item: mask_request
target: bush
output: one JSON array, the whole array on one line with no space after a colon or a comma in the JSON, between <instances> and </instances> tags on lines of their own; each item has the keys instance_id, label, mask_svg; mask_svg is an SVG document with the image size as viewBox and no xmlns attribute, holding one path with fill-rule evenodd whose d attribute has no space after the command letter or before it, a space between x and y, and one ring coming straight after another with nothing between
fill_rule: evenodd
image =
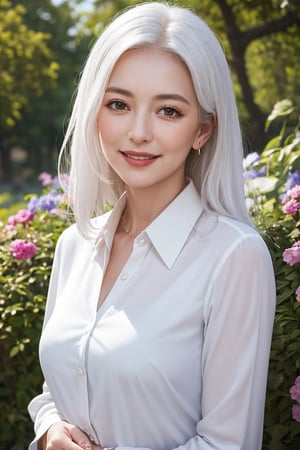
<instances>
[{"instance_id":1,"label":"bush","mask_svg":"<svg viewBox=\"0 0 300 450\"><path fill-rule=\"evenodd\" d=\"M264 437L263 450L295 450L300 448L300 377L297 382L294 391L298 388L298 392L291 397L290 389L300 374L300 228L300 134L297 126L293 132L286 136L286 119L295 109L289 101L285 100L275 105L274 109L267 122L267 127L274 119L285 118L280 134L270 141L260 156L256 154L249 155L245 160L245 185L250 209L253 215L254 220L261 231L270 250L273 261L277 288L277 305L270 360L265 416Z\"/></svg>"},{"instance_id":2,"label":"bush","mask_svg":"<svg viewBox=\"0 0 300 450\"><path fill-rule=\"evenodd\" d=\"M266 405L263 450L295 450L300 448L300 261L300 138L297 128L287 135L285 125L286 120L295 110L289 101L278 102L269 118L266 126L280 117L285 121L278 136L272 139L261 154L250 154L245 160L245 186L250 210L269 247L273 260L277 286L277 306L271 352ZM0 441L2 450L26 450L33 436L33 427L27 412L27 404L41 389L42 378L38 361L38 345L44 312L45 301L53 256L57 238L70 223L63 213L63 198L53 179L47 174L41 174L42 184L47 185L41 197L29 196L27 206L8 219L0 228L0 312L1 316L0 331L0 358L2 370L0 376L1 407L0 412Z\"/></svg>"},{"instance_id":3,"label":"bush","mask_svg":"<svg viewBox=\"0 0 300 450\"><path fill-rule=\"evenodd\" d=\"M62 195L49 179L49 184L41 197L31 196L28 205L29 209L22 209L14 216L9 217L6 225L2 224L0 231L0 312L1 316L0 331L0 358L1 362L0 383L1 402L0 417L0 447L4 450L26 450L33 436L33 428L27 412L27 406L32 397L41 391L42 377L38 361L38 345L44 312L45 301L53 256L56 243L58 236L69 223L66 218L57 207L62 207Z\"/></svg>"}]
</instances>

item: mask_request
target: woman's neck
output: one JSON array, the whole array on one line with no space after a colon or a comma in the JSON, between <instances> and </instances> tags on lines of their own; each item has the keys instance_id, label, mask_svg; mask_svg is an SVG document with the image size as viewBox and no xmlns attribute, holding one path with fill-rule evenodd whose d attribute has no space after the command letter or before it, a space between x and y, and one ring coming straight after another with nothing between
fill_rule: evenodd
<instances>
[{"instance_id":1,"label":"woman's neck","mask_svg":"<svg viewBox=\"0 0 300 450\"><path fill-rule=\"evenodd\" d=\"M132 188L126 186L126 206L121 221L121 226L132 235L137 235L151 223L174 199L184 188L186 184L179 186L174 189L173 185L171 189L166 186L153 186L149 188L138 189Z\"/></svg>"}]
</instances>

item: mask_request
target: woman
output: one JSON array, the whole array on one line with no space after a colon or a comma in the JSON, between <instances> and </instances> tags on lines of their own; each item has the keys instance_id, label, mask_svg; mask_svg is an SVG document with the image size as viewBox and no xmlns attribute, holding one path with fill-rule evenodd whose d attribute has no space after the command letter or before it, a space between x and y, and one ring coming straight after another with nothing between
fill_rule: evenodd
<instances>
[{"instance_id":1,"label":"woman","mask_svg":"<svg viewBox=\"0 0 300 450\"><path fill-rule=\"evenodd\" d=\"M68 190L77 223L63 233L57 244L40 347L41 366L45 377L43 393L30 402L29 411L35 423L36 436L29 449L65 450L109 448L171 450L177 448L188 450L228 449L258 450L261 446L266 382L275 303L274 279L270 257L262 239L250 224L243 193L241 136L228 67L222 50L211 30L196 16L188 10L159 3L148 3L128 10L113 21L95 44L83 72L63 149L63 156L70 142L71 164ZM106 201L114 205L112 211L103 214Z\"/></svg>"}]
</instances>

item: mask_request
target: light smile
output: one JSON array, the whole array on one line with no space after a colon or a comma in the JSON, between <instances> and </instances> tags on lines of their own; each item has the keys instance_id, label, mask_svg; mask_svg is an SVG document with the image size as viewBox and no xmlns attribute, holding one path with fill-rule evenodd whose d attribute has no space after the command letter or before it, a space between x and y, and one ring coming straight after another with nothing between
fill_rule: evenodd
<instances>
[{"instance_id":1,"label":"light smile","mask_svg":"<svg viewBox=\"0 0 300 450\"><path fill-rule=\"evenodd\" d=\"M122 154L128 158L139 161L149 160L157 158L157 156L148 154L140 154L142 153L137 154L132 152L121 152Z\"/></svg>"}]
</instances>

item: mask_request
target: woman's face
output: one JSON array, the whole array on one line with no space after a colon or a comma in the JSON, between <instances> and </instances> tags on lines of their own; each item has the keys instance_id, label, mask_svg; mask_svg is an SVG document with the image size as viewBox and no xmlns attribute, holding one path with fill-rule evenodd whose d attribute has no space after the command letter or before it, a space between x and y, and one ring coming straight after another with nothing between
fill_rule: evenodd
<instances>
[{"instance_id":1,"label":"woman's face","mask_svg":"<svg viewBox=\"0 0 300 450\"><path fill-rule=\"evenodd\" d=\"M182 189L184 185L184 168L187 157L192 147L197 148L203 145L206 140L207 126L201 128L200 124L199 107L189 72L185 65L172 53L153 48L131 50L122 55L115 66L110 78L99 112L97 124L102 150L109 164L120 177L128 188L146 188L156 185L169 188Z\"/></svg>"}]
</instances>

